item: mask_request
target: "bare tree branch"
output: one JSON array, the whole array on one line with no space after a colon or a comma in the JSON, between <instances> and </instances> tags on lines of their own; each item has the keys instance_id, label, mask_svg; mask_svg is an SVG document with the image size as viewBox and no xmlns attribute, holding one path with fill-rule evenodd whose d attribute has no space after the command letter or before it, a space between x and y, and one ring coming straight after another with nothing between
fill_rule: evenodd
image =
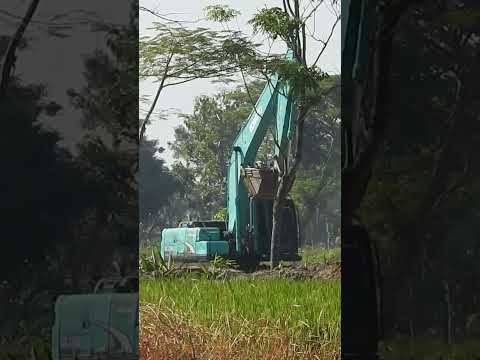
<instances>
[{"instance_id":1,"label":"bare tree branch","mask_svg":"<svg viewBox=\"0 0 480 360\"><path fill-rule=\"evenodd\" d=\"M332 38L334 31L341 18L342 17L337 17L337 18L331 29L330 33L326 40L323 44L323 46L318 55L315 61L312 66L313 67L315 67L320 58L324 52L329 43L331 38Z\"/></svg>"},{"instance_id":2,"label":"bare tree branch","mask_svg":"<svg viewBox=\"0 0 480 360\"><path fill-rule=\"evenodd\" d=\"M196 20L190 21L182 21L168 18L168 17L162 14L160 14L152 10L142 6L139 6L139 10L145 12L149 13L153 15L158 18L171 23L175 23L183 28L183 24L188 24L186 23L193 24L205 20L205 18L201 18Z\"/></svg>"},{"instance_id":3,"label":"bare tree branch","mask_svg":"<svg viewBox=\"0 0 480 360\"><path fill-rule=\"evenodd\" d=\"M303 23L304 23L311 17L315 15L316 11L324 2L325 1L321 0L312 10L307 16L303 17Z\"/></svg>"},{"instance_id":4,"label":"bare tree branch","mask_svg":"<svg viewBox=\"0 0 480 360\"><path fill-rule=\"evenodd\" d=\"M295 13L292 8L289 0L284 0L284 2L285 12L291 16L295 16ZM288 12L287 10L288 7Z\"/></svg>"},{"instance_id":5,"label":"bare tree branch","mask_svg":"<svg viewBox=\"0 0 480 360\"><path fill-rule=\"evenodd\" d=\"M169 56L160 85L159 86L156 94L149 111L141 125L140 133L139 137L141 141L144 137L146 129L146 127L149 121L150 117L153 112L156 105L161 92L163 90L165 81L167 79L168 69L169 71L169 66L174 54L173 50Z\"/></svg>"},{"instance_id":6,"label":"bare tree branch","mask_svg":"<svg viewBox=\"0 0 480 360\"><path fill-rule=\"evenodd\" d=\"M15 53L18 47L26 29L32 18L39 4L40 0L32 0L23 19L21 24L15 33L10 42L5 55L4 60L2 67L0 85L0 102L4 99L6 92L7 88L9 84L12 73L12 71L15 66L16 58Z\"/></svg>"}]
</instances>

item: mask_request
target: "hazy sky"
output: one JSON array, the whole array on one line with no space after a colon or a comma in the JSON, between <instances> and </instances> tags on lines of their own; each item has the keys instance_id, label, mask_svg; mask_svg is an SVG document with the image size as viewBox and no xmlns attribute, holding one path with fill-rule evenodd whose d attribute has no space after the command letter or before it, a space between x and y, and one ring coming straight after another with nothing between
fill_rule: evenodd
<instances>
[{"instance_id":1,"label":"hazy sky","mask_svg":"<svg viewBox=\"0 0 480 360\"><path fill-rule=\"evenodd\" d=\"M18 57L14 74L18 76L24 84L36 84L41 83L47 86L48 100L52 100L60 104L64 108L53 118L41 116L42 121L49 127L59 130L63 138L62 143L74 151L84 132L80 123L81 114L71 106L69 98L66 93L69 88L74 88L78 90L85 85L84 74L84 56L91 55L95 49L106 49L105 33L92 31L88 26L76 26L74 31L65 31L71 36L65 37L54 37L49 35L47 23L76 22L86 18L93 19L98 19L104 22L120 24L127 24L129 17L130 5L128 1L106 0L83 0L80 12L77 0L49 0L40 2L32 20L25 34L28 43L28 47L18 52ZM20 22L18 17L23 18L30 1L22 0L0 0L0 34L13 35ZM61 14L70 14L69 18L52 19ZM116 11L111 11L112 5L116 5ZM92 12L89 16L86 12Z\"/></svg>"},{"instance_id":2,"label":"hazy sky","mask_svg":"<svg viewBox=\"0 0 480 360\"><path fill-rule=\"evenodd\" d=\"M168 110L169 114L166 120L154 120L147 131L147 137L159 140L159 144L166 149L163 157L169 165L172 161L172 155L166 143L173 140L174 128L181 124L181 120L176 116L176 112L190 113L193 109L195 97L202 95L210 95L222 89L218 84L212 84L206 80L197 80L192 82L166 88L161 95L157 104L156 112L160 110ZM204 7L214 4L228 5L242 12L238 19L238 27L247 34L252 34L251 26L246 23L258 10L266 6L282 6L280 0L181 0L170 1L158 0L140 0L140 6L150 9L162 14L167 14L171 18L190 21L204 18ZM319 63L322 70L331 73L340 73L341 66L340 43L341 28L339 23L332 38ZM326 39L336 18L328 6L322 6L317 11L315 19L315 34L322 39ZM140 36L148 35L153 22L159 20L153 15L141 10L140 15ZM151 99L156 90L156 85L150 81L140 81L140 96L149 95ZM308 57L313 60L321 47L321 43L307 40L310 44ZM194 25L199 26L220 29L219 25L214 23L203 20ZM141 103L141 109L148 110L148 105ZM262 40L258 36L255 40Z\"/></svg>"}]
</instances>

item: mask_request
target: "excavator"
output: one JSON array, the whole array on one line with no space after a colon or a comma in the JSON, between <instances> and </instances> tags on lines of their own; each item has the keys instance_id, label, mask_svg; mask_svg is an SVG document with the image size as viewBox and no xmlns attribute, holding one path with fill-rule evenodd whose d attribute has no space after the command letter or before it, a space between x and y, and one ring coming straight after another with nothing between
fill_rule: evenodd
<instances>
[{"instance_id":1,"label":"excavator","mask_svg":"<svg viewBox=\"0 0 480 360\"><path fill-rule=\"evenodd\" d=\"M51 334L51 354L52 360L81 359L107 359L138 360L139 356L138 347L139 342L138 277L133 276L100 279L97 283L93 293L85 294L62 295L57 298L55 305L55 319Z\"/></svg>"},{"instance_id":2,"label":"excavator","mask_svg":"<svg viewBox=\"0 0 480 360\"><path fill-rule=\"evenodd\" d=\"M167 228L162 231L160 249L160 254L164 260L171 259L182 262L197 262L208 261L217 256L235 260L240 264L253 264L269 259L271 242L273 201L276 188L276 173L284 163L288 144L294 133L295 105L288 84L275 74L268 81L250 114L241 128L232 146L230 158L226 170L227 216L225 221L182 221L177 228ZM281 206L280 217L279 260L294 261L301 259L298 254L299 240L299 223L295 206L290 198ZM256 161L259 148L269 129L273 129L275 147L269 165ZM288 60L293 61L293 54L289 51L286 56Z\"/></svg>"}]
</instances>

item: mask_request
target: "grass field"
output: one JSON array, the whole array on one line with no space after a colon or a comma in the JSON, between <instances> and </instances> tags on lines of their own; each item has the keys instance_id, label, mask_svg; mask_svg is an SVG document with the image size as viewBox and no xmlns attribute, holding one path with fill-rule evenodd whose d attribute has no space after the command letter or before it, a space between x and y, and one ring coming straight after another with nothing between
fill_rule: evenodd
<instances>
[{"instance_id":1,"label":"grass field","mask_svg":"<svg viewBox=\"0 0 480 360\"><path fill-rule=\"evenodd\" d=\"M215 281L204 279L181 279L142 280L140 288L141 310L141 359L148 359L335 359L339 357L340 339L340 284L338 280L326 281L292 281L280 278L255 280L249 279L236 279L228 281Z\"/></svg>"},{"instance_id":2,"label":"grass field","mask_svg":"<svg viewBox=\"0 0 480 360\"><path fill-rule=\"evenodd\" d=\"M300 254L302 257L302 261L305 265L309 265L328 264L336 262L340 262L341 258L341 250L339 247L330 249L315 248L307 247L300 250Z\"/></svg>"},{"instance_id":3,"label":"grass field","mask_svg":"<svg viewBox=\"0 0 480 360\"><path fill-rule=\"evenodd\" d=\"M306 265L318 265L329 264L335 262L339 262L341 258L341 252L339 247L329 249L306 247L301 249L300 249L299 253L302 258L302 263ZM145 246L140 248L139 253L142 255L151 256L152 252L152 247Z\"/></svg>"}]
</instances>

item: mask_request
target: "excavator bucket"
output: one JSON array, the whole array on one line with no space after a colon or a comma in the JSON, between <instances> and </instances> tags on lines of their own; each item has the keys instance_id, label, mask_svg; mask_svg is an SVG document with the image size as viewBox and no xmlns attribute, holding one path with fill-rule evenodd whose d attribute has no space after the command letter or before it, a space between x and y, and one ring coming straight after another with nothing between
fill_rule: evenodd
<instances>
[{"instance_id":1,"label":"excavator bucket","mask_svg":"<svg viewBox=\"0 0 480 360\"><path fill-rule=\"evenodd\" d=\"M243 181L250 196L261 199L266 199L270 200L274 198L275 191L276 187L276 177L273 171L269 169L265 168L253 168L249 167L245 168L241 167L241 174Z\"/></svg>"}]
</instances>

